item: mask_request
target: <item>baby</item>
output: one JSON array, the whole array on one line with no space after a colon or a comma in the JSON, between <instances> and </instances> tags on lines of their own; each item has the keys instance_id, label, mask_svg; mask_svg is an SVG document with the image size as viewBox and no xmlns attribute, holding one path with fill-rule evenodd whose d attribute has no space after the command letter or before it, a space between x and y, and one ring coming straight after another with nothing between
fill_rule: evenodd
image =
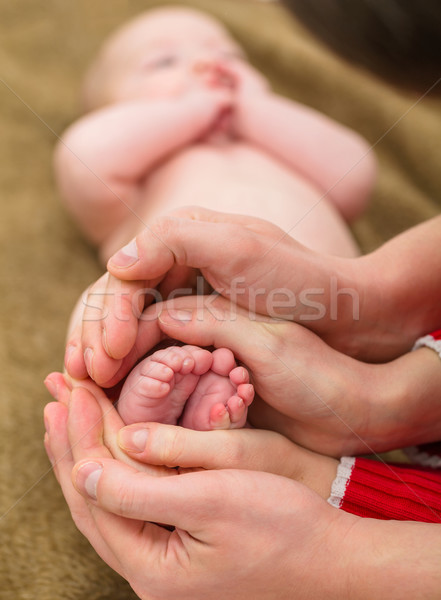
<instances>
[{"instance_id":1,"label":"baby","mask_svg":"<svg viewBox=\"0 0 441 600\"><path fill-rule=\"evenodd\" d=\"M98 246L103 262L157 216L191 204L232 213L252 215L273 222L302 243L318 251L352 258L359 252L346 224L363 212L375 179L375 162L365 142L357 134L313 110L272 94L265 78L247 62L242 50L217 21L193 9L168 7L149 11L122 27L104 45L85 78L83 97L86 114L69 128L58 145L55 157L56 176L65 203L90 241ZM254 392L245 368L238 366L230 350L223 348L212 351L190 346L168 346L148 356L131 371L122 389L117 408L125 422L160 421L200 429L243 427Z\"/></svg>"}]
</instances>

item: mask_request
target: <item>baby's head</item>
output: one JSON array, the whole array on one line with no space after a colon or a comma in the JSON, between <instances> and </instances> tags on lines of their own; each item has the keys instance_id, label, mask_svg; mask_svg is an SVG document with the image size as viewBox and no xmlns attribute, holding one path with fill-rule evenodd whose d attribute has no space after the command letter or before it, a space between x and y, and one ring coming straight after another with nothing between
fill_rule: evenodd
<instances>
[{"instance_id":1,"label":"baby's head","mask_svg":"<svg viewBox=\"0 0 441 600\"><path fill-rule=\"evenodd\" d=\"M166 98L180 95L201 85L199 74L211 66L221 64L235 68L238 64L241 76L252 80L252 84L265 86L264 78L246 62L245 56L239 45L231 38L225 28L213 18L196 10L180 7L169 7L152 10L142 14L116 31L104 44L88 72L83 89L83 100L85 109L90 110L106 104L141 98Z\"/></svg>"}]
</instances>

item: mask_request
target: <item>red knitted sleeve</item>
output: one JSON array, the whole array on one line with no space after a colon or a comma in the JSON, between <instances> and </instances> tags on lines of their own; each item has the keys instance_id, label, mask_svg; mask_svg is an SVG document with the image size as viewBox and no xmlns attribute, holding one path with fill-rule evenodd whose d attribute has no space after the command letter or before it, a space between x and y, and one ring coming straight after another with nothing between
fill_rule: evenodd
<instances>
[{"instance_id":1,"label":"red knitted sleeve","mask_svg":"<svg viewBox=\"0 0 441 600\"><path fill-rule=\"evenodd\" d=\"M415 464L389 464L365 458L343 457L340 462L328 502L335 507L359 516L381 519L408 520L426 522L441 523L441 441L416 447L406 448L405 451ZM428 346L441 356L441 329L416 340L413 350Z\"/></svg>"},{"instance_id":2,"label":"red knitted sleeve","mask_svg":"<svg viewBox=\"0 0 441 600\"><path fill-rule=\"evenodd\" d=\"M343 457L338 468L337 477L333 484L331 495L328 501L333 505L341 509L359 516L381 519L408 520L426 522L441 523L441 470L426 467L403 464L388 464L364 458L351 458Z\"/></svg>"}]
</instances>

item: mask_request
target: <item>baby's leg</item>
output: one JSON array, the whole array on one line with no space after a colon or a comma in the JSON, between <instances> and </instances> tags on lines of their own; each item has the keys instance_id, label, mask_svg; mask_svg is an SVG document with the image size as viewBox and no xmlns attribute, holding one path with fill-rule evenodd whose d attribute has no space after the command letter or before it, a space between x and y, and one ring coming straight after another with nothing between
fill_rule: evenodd
<instances>
[{"instance_id":1,"label":"baby's leg","mask_svg":"<svg viewBox=\"0 0 441 600\"><path fill-rule=\"evenodd\" d=\"M182 416L181 425L197 429L207 429L237 427L242 426L246 420L247 407L251 403L254 392L245 369L237 368L232 353L226 349L219 349L212 352L193 346L171 347L160 350L145 359L132 370L123 386L118 404L118 411L126 424L151 421L173 424L177 424Z\"/></svg>"}]
</instances>

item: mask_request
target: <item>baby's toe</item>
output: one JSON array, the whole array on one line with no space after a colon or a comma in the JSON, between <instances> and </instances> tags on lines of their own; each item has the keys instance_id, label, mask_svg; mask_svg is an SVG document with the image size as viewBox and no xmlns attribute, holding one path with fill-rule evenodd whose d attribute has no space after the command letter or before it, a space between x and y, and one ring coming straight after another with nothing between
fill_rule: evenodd
<instances>
[{"instance_id":1,"label":"baby's toe","mask_svg":"<svg viewBox=\"0 0 441 600\"><path fill-rule=\"evenodd\" d=\"M254 387L253 385L248 383L249 384L240 384L237 388L237 396L239 396L247 407L251 404L254 398L255 390L254 392Z\"/></svg>"},{"instance_id":2,"label":"baby's toe","mask_svg":"<svg viewBox=\"0 0 441 600\"><path fill-rule=\"evenodd\" d=\"M134 373L135 378L138 374L139 377L155 379L164 382L169 382L173 379L174 375L174 370L170 367L162 363L147 359L141 363L140 362L139 371Z\"/></svg>"},{"instance_id":3,"label":"baby's toe","mask_svg":"<svg viewBox=\"0 0 441 600\"><path fill-rule=\"evenodd\" d=\"M229 349L225 348L220 348L215 350L212 354L213 362L211 368L212 371L220 375L224 376L228 376L231 371L236 367L235 359L233 353Z\"/></svg>"},{"instance_id":4,"label":"baby's toe","mask_svg":"<svg viewBox=\"0 0 441 600\"><path fill-rule=\"evenodd\" d=\"M170 347L156 351L155 353L151 355L150 359L156 362L159 362L173 370L174 373L180 372L183 367L184 361L188 358L188 354L183 347L175 346L170 346Z\"/></svg>"},{"instance_id":5,"label":"baby's toe","mask_svg":"<svg viewBox=\"0 0 441 600\"><path fill-rule=\"evenodd\" d=\"M161 398L167 395L170 391L170 384L161 380L145 376L141 376L138 381L134 383L132 389L136 390L136 394L138 397L151 398ZM126 392L128 394L132 390L129 388Z\"/></svg>"},{"instance_id":6,"label":"baby's toe","mask_svg":"<svg viewBox=\"0 0 441 600\"><path fill-rule=\"evenodd\" d=\"M229 378L234 385L238 386L242 384L249 384L249 374L247 370L243 367L234 367L229 374Z\"/></svg>"},{"instance_id":7,"label":"baby's toe","mask_svg":"<svg viewBox=\"0 0 441 600\"><path fill-rule=\"evenodd\" d=\"M229 414L231 424L230 427L233 428L239 428L244 426L246 421L247 413L247 407L242 398L238 396L234 396L229 399L227 403L227 407Z\"/></svg>"},{"instance_id":8,"label":"baby's toe","mask_svg":"<svg viewBox=\"0 0 441 600\"><path fill-rule=\"evenodd\" d=\"M226 429L230 429L231 425L230 414L228 410L225 405L221 403L216 403L218 404L213 405L210 410L209 421L211 429L215 430Z\"/></svg>"},{"instance_id":9,"label":"baby's toe","mask_svg":"<svg viewBox=\"0 0 441 600\"><path fill-rule=\"evenodd\" d=\"M205 349L194 346L187 345L182 348L187 352L189 357L193 360L193 366L191 372L196 375L202 375L208 372L212 366L213 361L213 357L212 353Z\"/></svg>"}]
</instances>

